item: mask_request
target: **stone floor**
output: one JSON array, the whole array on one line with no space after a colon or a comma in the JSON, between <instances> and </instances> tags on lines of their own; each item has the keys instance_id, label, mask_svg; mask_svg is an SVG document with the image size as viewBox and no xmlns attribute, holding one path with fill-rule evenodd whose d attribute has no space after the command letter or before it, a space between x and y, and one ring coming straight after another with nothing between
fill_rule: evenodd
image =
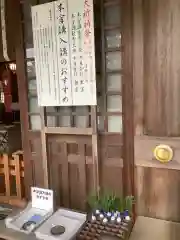
<instances>
[{"instance_id":1,"label":"stone floor","mask_svg":"<svg viewBox=\"0 0 180 240\"><path fill-rule=\"evenodd\" d=\"M143 217L138 217L137 219L131 235L130 240L179 240L180 238L180 223L175 223L161 220Z\"/></svg>"}]
</instances>

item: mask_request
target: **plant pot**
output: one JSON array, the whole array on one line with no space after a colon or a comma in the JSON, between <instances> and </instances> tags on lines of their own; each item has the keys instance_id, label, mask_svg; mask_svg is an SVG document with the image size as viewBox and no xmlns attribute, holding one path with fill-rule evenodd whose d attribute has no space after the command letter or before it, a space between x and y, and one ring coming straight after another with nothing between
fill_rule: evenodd
<instances>
[{"instance_id":1,"label":"plant pot","mask_svg":"<svg viewBox=\"0 0 180 240\"><path fill-rule=\"evenodd\" d=\"M123 214L125 222L126 221L127 222L131 221L131 216L130 218L129 211L127 210L125 210Z\"/></svg>"},{"instance_id":2,"label":"plant pot","mask_svg":"<svg viewBox=\"0 0 180 240\"><path fill-rule=\"evenodd\" d=\"M116 223L119 224L123 221L122 220L119 216L116 220Z\"/></svg>"},{"instance_id":3,"label":"plant pot","mask_svg":"<svg viewBox=\"0 0 180 240\"><path fill-rule=\"evenodd\" d=\"M111 212L107 212L106 216L109 218L111 218L112 214Z\"/></svg>"},{"instance_id":4,"label":"plant pot","mask_svg":"<svg viewBox=\"0 0 180 240\"><path fill-rule=\"evenodd\" d=\"M103 224L107 224L108 223L108 219L106 218L105 217L102 221Z\"/></svg>"},{"instance_id":5,"label":"plant pot","mask_svg":"<svg viewBox=\"0 0 180 240\"><path fill-rule=\"evenodd\" d=\"M113 215L110 220L111 223L114 223L116 219Z\"/></svg>"},{"instance_id":6,"label":"plant pot","mask_svg":"<svg viewBox=\"0 0 180 240\"><path fill-rule=\"evenodd\" d=\"M105 215L101 213L99 216L99 219L102 220L103 220L104 216Z\"/></svg>"},{"instance_id":7,"label":"plant pot","mask_svg":"<svg viewBox=\"0 0 180 240\"><path fill-rule=\"evenodd\" d=\"M94 212L97 216L100 215L101 211L99 209L95 209Z\"/></svg>"},{"instance_id":8,"label":"plant pot","mask_svg":"<svg viewBox=\"0 0 180 240\"><path fill-rule=\"evenodd\" d=\"M91 222L95 222L97 219L98 218L94 215L92 215L91 218Z\"/></svg>"}]
</instances>

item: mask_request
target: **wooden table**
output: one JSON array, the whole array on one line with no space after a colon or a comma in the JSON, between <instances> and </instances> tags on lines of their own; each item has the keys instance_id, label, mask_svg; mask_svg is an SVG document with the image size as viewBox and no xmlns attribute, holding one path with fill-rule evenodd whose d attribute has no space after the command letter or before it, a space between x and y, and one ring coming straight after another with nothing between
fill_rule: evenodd
<instances>
[{"instance_id":1,"label":"wooden table","mask_svg":"<svg viewBox=\"0 0 180 240\"><path fill-rule=\"evenodd\" d=\"M0 240L2 239L5 240L38 240L33 233L27 235L27 234L21 232L15 231L11 229L6 228L4 221L1 221L0 219ZM3 204L2 207L13 209L12 210L13 215L17 215L15 214L19 213L20 209L16 208L11 207L13 206ZM111 240L120 239L120 238L108 236L104 235L97 239L106 240ZM80 238L77 237L80 235L77 235L76 240ZM0 213L2 212L1 210ZM129 225L130 227L130 222ZM132 229L131 226L130 228ZM125 239L127 239L126 237ZM162 240L164 240L163 238Z\"/></svg>"},{"instance_id":2,"label":"wooden table","mask_svg":"<svg viewBox=\"0 0 180 240\"><path fill-rule=\"evenodd\" d=\"M180 223L175 223L167 221L155 219L144 217L138 217L135 224L131 235L130 240L179 240L180 238Z\"/></svg>"},{"instance_id":3,"label":"wooden table","mask_svg":"<svg viewBox=\"0 0 180 240\"><path fill-rule=\"evenodd\" d=\"M0 240L2 239L5 240L37 240L37 239L34 234L29 234L29 235L16 231L6 228L5 223L5 222L0 220ZM13 208L9 206L11 205L0 204L2 205L6 205L3 207L5 207L9 208L13 210L13 215L17 215L15 214L19 212L19 209L17 208ZM2 212L1 210L0 212Z\"/></svg>"},{"instance_id":4,"label":"wooden table","mask_svg":"<svg viewBox=\"0 0 180 240\"><path fill-rule=\"evenodd\" d=\"M8 240L37 240L37 239L34 234L29 234L29 235L19 232L9 229L6 228L2 220L0 223L0 239L3 238L1 239Z\"/></svg>"}]
</instances>

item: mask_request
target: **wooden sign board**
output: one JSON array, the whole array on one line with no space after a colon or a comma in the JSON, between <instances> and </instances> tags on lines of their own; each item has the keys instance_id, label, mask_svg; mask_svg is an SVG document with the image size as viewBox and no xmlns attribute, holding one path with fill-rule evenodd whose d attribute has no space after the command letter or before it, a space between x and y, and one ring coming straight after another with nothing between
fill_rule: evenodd
<instances>
[{"instance_id":1,"label":"wooden sign board","mask_svg":"<svg viewBox=\"0 0 180 240\"><path fill-rule=\"evenodd\" d=\"M38 93L38 101L40 106L66 106L89 105L97 105L96 94L96 84L95 61L94 38L93 0L79 0L75 1L67 0L61 0L32 7L33 36L34 40L34 51L36 66L37 83Z\"/></svg>"}]
</instances>

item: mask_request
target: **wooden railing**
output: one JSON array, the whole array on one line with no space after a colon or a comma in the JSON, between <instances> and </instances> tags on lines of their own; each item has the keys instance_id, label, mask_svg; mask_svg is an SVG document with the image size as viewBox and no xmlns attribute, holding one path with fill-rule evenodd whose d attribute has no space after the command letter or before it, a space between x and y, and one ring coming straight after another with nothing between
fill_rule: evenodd
<instances>
[{"instance_id":1,"label":"wooden railing","mask_svg":"<svg viewBox=\"0 0 180 240\"><path fill-rule=\"evenodd\" d=\"M0 155L0 203L6 203L18 206L24 206L25 202L24 197L24 170L23 153L22 151L18 151L9 156L5 154Z\"/></svg>"}]
</instances>

